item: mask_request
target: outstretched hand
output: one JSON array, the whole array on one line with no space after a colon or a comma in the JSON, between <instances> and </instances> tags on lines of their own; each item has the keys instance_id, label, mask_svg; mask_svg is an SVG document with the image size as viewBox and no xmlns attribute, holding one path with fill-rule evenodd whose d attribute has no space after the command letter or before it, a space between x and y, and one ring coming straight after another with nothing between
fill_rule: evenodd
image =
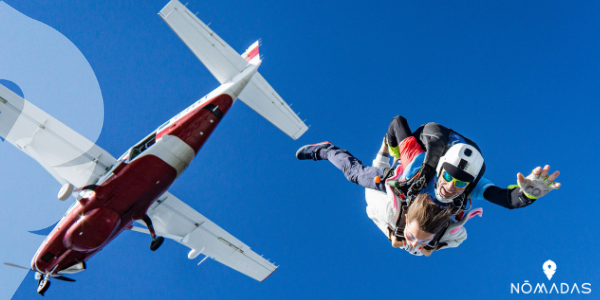
<instances>
[{"instance_id":1,"label":"outstretched hand","mask_svg":"<svg viewBox=\"0 0 600 300\"><path fill-rule=\"evenodd\" d=\"M531 198L537 199L543 196L553 189L558 189L562 184L553 181L560 175L560 171L556 171L549 176L550 166L546 165L543 169L539 166L534 169L530 175L526 177L521 173L517 173L517 180L518 184L524 192Z\"/></svg>"},{"instance_id":2,"label":"outstretched hand","mask_svg":"<svg viewBox=\"0 0 600 300\"><path fill-rule=\"evenodd\" d=\"M547 183L553 182L555 188L558 188L562 185L553 181L560 175L560 171L555 171L552 175L548 176L550 170L550 166L546 165L543 169L539 166L535 168L532 172L532 174L537 176L539 178L541 177L543 180L547 175L548 177L546 181L549 182ZM517 175L517 182L520 184L526 180L523 174L519 172Z\"/></svg>"}]
</instances>

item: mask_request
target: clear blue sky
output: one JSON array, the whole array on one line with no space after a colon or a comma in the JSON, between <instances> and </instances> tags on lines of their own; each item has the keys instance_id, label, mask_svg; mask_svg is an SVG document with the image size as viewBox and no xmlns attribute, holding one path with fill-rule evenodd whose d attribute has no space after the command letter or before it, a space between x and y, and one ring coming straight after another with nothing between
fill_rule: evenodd
<instances>
[{"instance_id":1,"label":"clear blue sky","mask_svg":"<svg viewBox=\"0 0 600 300\"><path fill-rule=\"evenodd\" d=\"M88 270L72 276L77 283L54 281L45 299L170 299L363 299L424 297L510 299L510 283L592 283L592 294L599 294L598 217L598 144L597 103L600 92L599 2L527 1L269 1L189 0L188 8L240 53L258 39L262 39L260 72L311 128L297 141L293 141L242 103L237 101L187 171L172 187L171 192L281 267L262 284L210 260L199 267L187 258L187 248L169 240L156 252L148 251L149 236L133 232L123 233L88 262ZM516 183L516 172L527 173L537 165L548 164L561 171L562 188L526 208L512 211L489 203L473 203L484 208L484 215L467 223L469 238L458 248L436 252L429 258L415 257L393 247L365 214L364 188L350 184L337 169L325 162L297 161L293 155L301 145L329 140L370 164L392 117L399 114L406 117L413 128L432 120L452 128L479 143L488 167L486 177L501 187ZM82 52L95 74L104 100L104 124L97 143L117 157L168 119L219 85L215 79L156 14L168 1L74 1L4 1L14 9L59 31ZM38 201L63 205L53 197L60 187L42 168L27 175L27 180L45 182L47 197L19 198L21 191L38 187L1 183L3 205L10 210L17 204L28 209L15 210L13 217L25 220L41 217L58 220L66 208L50 213L32 204ZM14 299L39 299L31 271L14 294ZM559 268L550 282L542 272L542 263L551 258ZM81 116L98 114L98 110L82 108L68 110ZM0 142L0 154L16 153L10 144ZM17 243L12 251L36 252ZM21 153L22 164L33 165L30 158ZM1 166L4 178L14 171ZM3 230L10 230L10 224L2 223Z\"/></svg>"}]
</instances>

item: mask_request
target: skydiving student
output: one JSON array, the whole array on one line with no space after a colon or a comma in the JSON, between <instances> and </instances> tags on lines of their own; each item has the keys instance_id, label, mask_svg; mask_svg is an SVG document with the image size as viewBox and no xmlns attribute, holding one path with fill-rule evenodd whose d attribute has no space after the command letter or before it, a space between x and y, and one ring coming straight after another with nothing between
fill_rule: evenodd
<instances>
[{"instance_id":1,"label":"skydiving student","mask_svg":"<svg viewBox=\"0 0 600 300\"><path fill-rule=\"evenodd\" d=\"M415 196L421 193L427 193L440 208L446 208L455 216L455 220L463 223L476 214L469 213L463 221L463 214L472 199L483 199L511 209L527 206L553 189L559 188L561 184L553 182L559 175L558 170L548 177L550 166L536 167L526 179L521 173L517 174L517 184L504 189L495 186L482 176L485 171L485 164L481 152L475 143L452 130L435 123L429 123L420 127L413 133L403 117L399 116L392 119L386 137L387 147L383 147L378 156L379 163L372 167L363 166L362 162L345 150L338 148L327 142L305 146L299 149L296 155L298 159L328 160L342 171L348 180L364 187L386 193L393 207L393 212L384 223L388 224L388 236L394 244L394 236L399 240L408 241L402 232L406 223L404 211L411 203ZM456 247L463 240L457 239L455 243L444 243L447 228L437 233L423 249L425 253L446 247ZM397 167L389 168L387 162L383 163L382 158L387 156L387 148L394 158L401 160ZM463 228L454 230L457 235ZM375 223L384 231L378 222L374 219Z\"/></svg>"},{"instance_id":2,"label":"skydiving student","mask_svg":"<svg viewBox=\"0 0 600 300\"><path fill-rule=\"evenodd\" d=\"M407 223L403 231L406 240L400 240L389 233L388 237L392 242L392 246L404 249L410 253L418 256L422 255L422 246L427 244L434 238L435 234L446 228L447 224L452 222L450 212L446 209L442 209L432 201L430 195L423 193L417 196L411 205L407 210L405 218ZM373 219L379 227L380 224L377 219ZM385 213L376 216L385 218ZM449 240L443 238L441 242L446 242ZM424 252L428 257L431 252ZM382 206L378 204L378 209ZM370 190L376 193L378 191ZM366 200L369 201L368 195ZM448 234L443 237L451 235Z\"/></svg>"}]
</instances>

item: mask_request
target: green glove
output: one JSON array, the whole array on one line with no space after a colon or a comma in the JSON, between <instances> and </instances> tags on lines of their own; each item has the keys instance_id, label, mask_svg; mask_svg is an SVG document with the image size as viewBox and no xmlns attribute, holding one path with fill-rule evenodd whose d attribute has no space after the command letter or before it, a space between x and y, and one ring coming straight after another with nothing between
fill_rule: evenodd
<instances>
[{"instance_id":1,"label":"green glove","mask_svg":"<svg viewBox=\"0 0 600 300\"><path fill-rule=\"evenodd\" d=\"M400 159L399 145L394 147L390 146L390 143L388 143L387 135L385 141L388 147L388 151L390 155L397 159Z\"/></svg>"}]
</instances>

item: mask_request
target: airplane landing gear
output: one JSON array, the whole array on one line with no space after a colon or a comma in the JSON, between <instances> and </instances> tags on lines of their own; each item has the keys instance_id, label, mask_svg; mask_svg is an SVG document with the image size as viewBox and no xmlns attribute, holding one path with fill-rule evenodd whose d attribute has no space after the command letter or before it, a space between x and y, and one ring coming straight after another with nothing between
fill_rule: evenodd
<instances>
[{"instance_id":1,"label":"airplane landing gear","mask_svg":"<svg viewBox=\"0 0 600 300\"><path fill-rule=\"evenodd\" d=\"M41 295L42 296L44 296L44 294L48 289L50 286L49 276L45 275L41 275L38 281L38 284L37 293Z\"/></svg>"},{"instance_id":2,"label":"airplane landing gear","mask_svg":"<svg viewBox=\"0 0 600 300\"><path fill-rule=\"evenodd\" d=\"M150 250L153 251L157 250L162 244L164 242L164 238L162 237L158 237L152 241L150 246Z\"/></svg>"},{"instance_id":3,"label":"airplane landing gear","mask_svg":"<svg viewBox=\"0 0 600 300\"><path fill-rule=\"evenodd\" d=\"M157 237L151 220L147 215L145 215L142 220L145 222L146 226L147 226L152 238L152 241L150 246L150 250L153 251L157 250L162 244L164 242L164 238L162 237Z\"/></svg>"}]
</instances>

